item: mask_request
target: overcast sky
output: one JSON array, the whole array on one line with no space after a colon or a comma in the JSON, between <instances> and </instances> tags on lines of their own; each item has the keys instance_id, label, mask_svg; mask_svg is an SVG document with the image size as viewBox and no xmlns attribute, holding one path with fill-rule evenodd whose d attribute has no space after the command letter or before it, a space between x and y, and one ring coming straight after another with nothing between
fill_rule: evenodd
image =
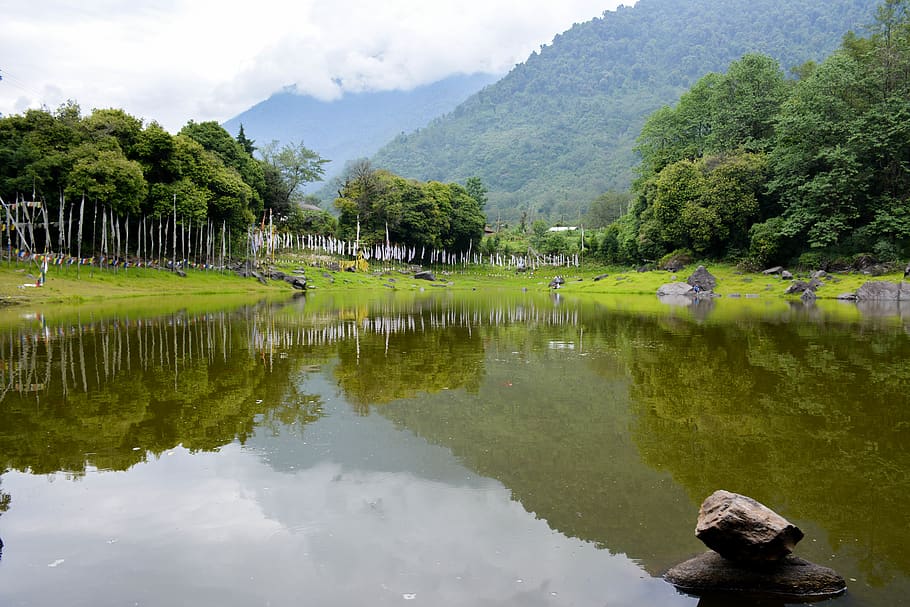
<instances>
[{"instance_id":1,"label":"overcast sky","mask_svg":"<svg viewBox=\"0 0 910 607\"><path fill-rule=\"evenodd\" d=\"M504 73L574 23L587 21L620 4L633 5L633 0L263 0L239 2L227 0L0 0L0 114L9 115L42 105L54 109L69 98L79 102L84 114L97 107L118 107L147 121L156 120L173 133L190 119L225 121L284 87L296 84L297 91L330 100L345 91L407 89L457 73Z\"/></svg>"}]
</instances>

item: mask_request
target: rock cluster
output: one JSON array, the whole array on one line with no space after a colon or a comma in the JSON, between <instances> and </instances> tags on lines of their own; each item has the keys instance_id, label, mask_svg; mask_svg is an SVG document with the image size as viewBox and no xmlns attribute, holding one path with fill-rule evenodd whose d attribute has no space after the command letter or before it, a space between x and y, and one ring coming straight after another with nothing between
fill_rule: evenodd
<instances>
[{"instance_id":1,"label":"rock cluster","mask_svg":"<svg viewBox=\"0 0 910 607\"><path fill-rule=\"evenodd\" d=\"M664 577L682 591L698 594L741 592L753 595L783 596L794 599L807 598L817 599L841 594L846 588L845 580L832 570L790 555L803 536L802 531L777 513L751 498L726 491L717 491L706 499L701 506L695 534L712 550L672 568Z\"/></svg>"},{"instance_id":2,"label":"rock cluster","mask_svg":"<svg viewBox=\"0 0 910 607\"><path fill-rule=\"evenodd\" d=\"M701 264L687 280L686 282L694 288L697 287L701 291L713 291L717 284L716 278Z\"/></svg>"},{"instance_id":3,"label":"rock cluster","mask_svg":"<svg viewBox=\"0 0 910 607\"><path fill-rule=\"evenodd\" d=\"M674 298L682 296L691 298L703 293L709 297L713 295L713 290L717 284L716 278L703 266L699 266L685 282L673 282L662 285L658 290L657 295L662 298Z\"/></svg>"}]
</instances>

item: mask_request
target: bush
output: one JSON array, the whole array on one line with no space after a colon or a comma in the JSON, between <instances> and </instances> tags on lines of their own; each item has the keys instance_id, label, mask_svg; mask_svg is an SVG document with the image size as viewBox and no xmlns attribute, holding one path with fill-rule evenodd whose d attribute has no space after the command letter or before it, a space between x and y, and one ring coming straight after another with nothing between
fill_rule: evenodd
<instances>
[{"instance_id":1,"label":"bush","mask_svg":"<svg viewBox=\"0 0 910 607\"><path fill-rule=\"evenodd\" d=\"M894 262L899 260L901 256L901 248L894 243L888 240L880 240L874 245L873 250L875 255L880 262Z\"/></svg>"},{"instance_id":2,"label":"bush","mask_svg":"<svg viewBox=\"0 0 910 607\"><path fill-rule=\"evenodd\" d=\"M829 253L817 250L813 250L801 254L798 259L797 264L798 269L805 271L815 271L821 269L828 270L832 259Z\"/></svg>"},{"instance_id":3,"label":"bush","mask_svg":"<svg viewBox=\"0 0 910 607\"><path fill-rule=\"evenodd\" d=\"M688 249L678 249L664 256L658 262L657 267L662 270L677 271L683 267L692 263L693 259L693 253Z\"/></svg>"}]
</instances>

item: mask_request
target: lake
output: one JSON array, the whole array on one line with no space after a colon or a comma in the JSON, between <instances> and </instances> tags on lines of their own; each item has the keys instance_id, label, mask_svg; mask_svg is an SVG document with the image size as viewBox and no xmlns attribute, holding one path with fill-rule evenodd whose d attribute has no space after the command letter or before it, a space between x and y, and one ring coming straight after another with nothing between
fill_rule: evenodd
<instances>
[{"instance_id":1,"label":"lake","mask_svg":"<svg viewBox=\"0 0 910 607\"><path fill-rule=\"evenodd\" d=\"M210 302L158 310L6 311L0 328L0 604L6 606L492 605L667 606L777 605L781 602L681 595L660 577L670 567L705 550L693 535L700 502L718 488L750 495L787 517L806 533L795 554L836 570L848 581L848 593L825 604L840 607L910 605L910 321L902 311L723 300L686 307L660 304L652 297L592 300L526 293L455 293L435 289L432 293L308 294L306 298L229 307Z\"/></svg>"}]
</instances>

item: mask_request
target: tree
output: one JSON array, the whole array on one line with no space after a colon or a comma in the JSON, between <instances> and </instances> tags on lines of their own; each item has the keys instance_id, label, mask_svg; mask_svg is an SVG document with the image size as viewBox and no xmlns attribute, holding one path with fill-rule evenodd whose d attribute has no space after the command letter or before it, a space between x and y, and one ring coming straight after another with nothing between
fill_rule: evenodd
<instances>
[{"instance_id":1,"label":"tree","mask_svg":"<svg viewBox=\"0 0 910 607\"><path fill-rule=\"evenodd\" d=\"M151 183L170 183L179 178L174 158L175 145L173 136L157 123L153 121L144 129L138 135L132 149L134 158L141 164L146 178Z\"/></svg>"},{"instance_id":2,"label":"tree","mask_svg":"<svg viewBox=\"0 0 910 607\"><path fill-rule=\"evenodd\" d=\"M467 179L465 183L465 189L469 195L476 201L482 211L484 209L487 202L487 198L488 190L484 185L480 177L475 176Z\"/></svg>"},{"instance_id":3,"label":"tree","mask_svg":"<svg viewBox=\"0 0 910 607\"><path fill-rule=\"evenodd\" d=\"M788 87L781 69L777 61L765 55L750 54L731 64L726 73L719 80L711 95L711 128L706 140L708 150L713 153L720 153L738 149L749 151L767 151L771 146L776 116L788 92Z\"/></svg>"},{"instance_id":4,"label":"tree","mask_svg":"<svg viewBox=\"0 0 910 607\"><path fill-rule=\"evenodd\" d=\"M289 143L279 148L279 142L274 140L260 150L261 159L264 166L267 186L265 198L266 206L281 215L287 214L293 205L298 204L304 196L304 187L309 183L321 181L325 171L324 166L329 161L321 157L314 151L306 147L302 143Z\"/></svg>"},{"instance_id":5,"label":"tree","mask_svg":"<svg viewBox=\"0 0 910 607\"><path fill-rule=\"evenodd\" d=\"M483 235L485 218L476 200L461 185L436 182L423 183L401 177L385 171L376 171L366 160L351 164L335 203L339 211L339 232L342 238L353 238L359 229L361 240L367 244L385 241L387 229L391 240L397 243L418 247L441 248L451 251L462 251L478 246Z\"/></svg>"},{"instance_id":6,"label":"tree","mask_svg":"<svg viewBox=\"0 0 910 607\"><path fill-rule=\"evenodd\" d=\"M174 159L178 174L192 183L200 192L198 196L193 192L192 200L200 201L199 195L205 199L208 210L208 216L218 222L225 221L234 228L239 229L245 228L255 217L250 209L255 192L241 177L237 171L225 166L220 157L204 149L201 144L185 135L177 135L174 139L175 146ZM162 201L166 204L154 208L152 212L156 214L167 213L167 201ZM192 217L196 211L194 203L187 211Z\"/></svg>"},{"instance_id":7,"label":"tree","mask_svg":"<svg viewBox=\"0 0 910 607\"><path fill-rule=\"evenodd\" d=\"M139 164L126 158L118 146L110 149L99 149L87 144L77 150L78 157L69 176L69 183L66 194L75 198L84 194L87 198L112 208L119 215L124 216L129 213L138 213L146 195L148 187Z\"/></svg>"},{"instance_id":8,"label":"tree","mask_svg":"<svg viewBox=\"0 0 910 607\"><path fill-rule=\"evenodd\" d=\"M599 228L608 226L619 218L628 209L632 197L629 192L620 192L610 191L601 195L590 203L585 219L586 225L592 228Z\"/></svg>"},{"instance_id":9,"label":"tree","mask_svg":"<svg viewBox=\"0 0 910 607\"><path fill-rule=\"evenodd\" d=\"M244 132L243 124L241 123L239 127L239 131L236 140L244 150L249 156L253 157L255 150L257 149L254 145L254 141L247 138Z\"/></svg>"},{"instance_id":10,"label":"tree","mask_svg":"<svg viewBox=\"0 0 910 607\"><path fill-rule=\"evenodd\" d=\"M88 139L97 143L108 138L115 139L126 157L132 157L134 147L138 140L142 131L142 120L132 116L120 109L96 109L87 117L82 120L81 124L86 133Z\"/></svg>"},{"instance_id":11,"label":"tree","mask_svg":"<svg viewBox=\"0 0 910 607\"><path fill-rule=\"evenodd\" d=\"M181 129L180 134L189 137L202 145L204 149L217 155L225 166L236 171L245 183L249 184L253 191L253 195L250 200L250 210L255 214L260 213L263 208L266 183L263 166L251 156L247 152L227 131L216 122L212 121L197 123L190 121Z\"/></svg>"}]
</instances>

